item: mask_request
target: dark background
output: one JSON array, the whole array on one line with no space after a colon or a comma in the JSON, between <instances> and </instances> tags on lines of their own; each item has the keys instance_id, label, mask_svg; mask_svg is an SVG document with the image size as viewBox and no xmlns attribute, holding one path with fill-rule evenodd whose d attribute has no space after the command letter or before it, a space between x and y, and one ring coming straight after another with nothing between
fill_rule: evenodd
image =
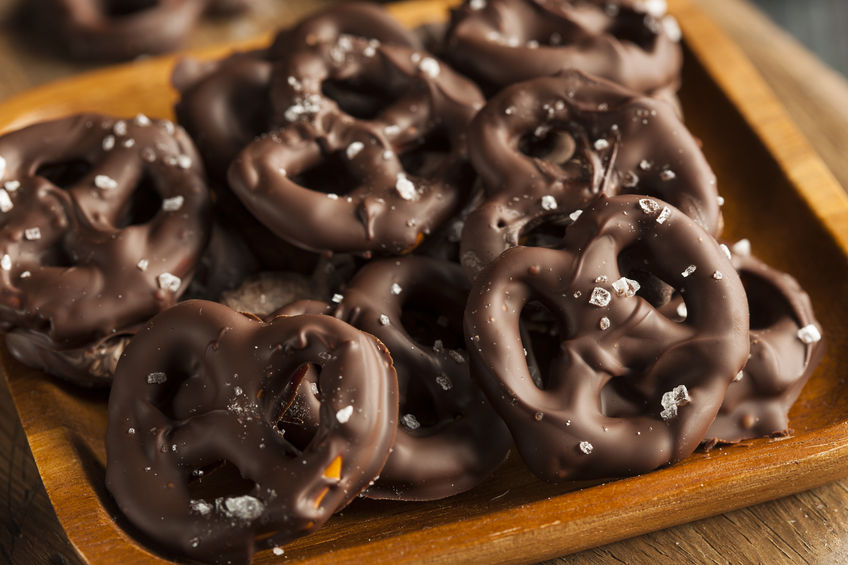
<instances>
[{"instance_id":1,"label":"dark background","mask_svg":"<svg viewBox=\"0 0 848 565\"><path fill-rule=\"evenodd\" d=\"M787 30L806 46L815 52L824 62L848 77L848 0L753 0L751 1L769 15L774 21Z\"/></svg>"}]
</instances>

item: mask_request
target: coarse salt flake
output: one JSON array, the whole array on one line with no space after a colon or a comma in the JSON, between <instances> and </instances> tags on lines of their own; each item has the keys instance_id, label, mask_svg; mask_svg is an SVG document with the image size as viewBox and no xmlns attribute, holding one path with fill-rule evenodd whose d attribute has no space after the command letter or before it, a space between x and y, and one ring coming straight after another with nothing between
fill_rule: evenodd
<instances>
[{"instance_id":1,"label":"coarse salt flake","mask_svg":"<svg viewBox=\"0 0 848 565\"><path fill-rule=\"evenodd\" d=\"M390 288L390 291L392 295L400 295L402 291L402 287L397 283L393 283Z\"/></svg>"},{"instance_id":2,"label":"coarse salt flake","mask_svg":"<svg viewBox=\"0 0 848 565\"><path fill-rule=\"evenodd\" d=\"M19 189L21 185L20 181L15 180L11 180L6 182L3 186L4 189L9 192L14 192Z\"/></svg>"},{"instance_id":3,"label":"coarse salt flake","mask_svg":"<svg viewBox=\"0 0 848 565\"><path fill-rule=\"evenodd\" d=\"M421 424L413 414L406 414L401 418L403 425L407 427L408 429L413 430L420 428Z\"/></svg>"},{"instance_id":4,"label":"coarse salt flake","mask_svg":"<svg viewBox=\"0 0 848 565\"><path fill-rule=\"evenodd\" d=\"M611 324L610 319L607 317L602 317L599 322L599 326L600 330L604 331L610 328Z\"/></svg>"},{"instance_id":5,"label":"coarse salt flake","mask_svg":"<svg viewBox=\"0 0 848 565\"><path fill-rule=\"evenodd\" d=\"M202 500L189 500L190 511L194 512L203 516L208 515L214 508L212 504L206 501Z\"/></svg>"},{"instance_id":6,"label":"coarse salt flake","mask_svg":"<svg viewBox=\"0 0 848 565\"><path fill-rule=\"evenodd\" d=\"M600 151L608 148L610 144L609 143L606 139L600 138L595 141L593 145L596 150Z\"/></svg>"},{"instance_id":7,"label":"coarse salt flake","mask_svg":"<svg viewBox=\"0 0 848 565\"><path fill-rule=\"evenodd\" d=\"M122 136L126 135L128 130L126 122L122 120L118 120L115 124L113 128L113 132L118 136Z\"/></svg>"},{"instance_id":8,"label":"coarse salt flake","mask_svg":"<svg viewBox=\"0 0 848 565\"><path fill-rule=\"evenodd\" d=\"M681 272L681 276L685 278L689 277L690 275L696 271L697 267L694 265L689 265Z\"/></svg>"},{"instance_id":9,"label":"coarse salt flake","mask_svg":"<svg viewBox=\"0 0 848 565\"><path fill-rule=\"evenodd\" d=\"M105 151L109 151L115 147L116 140L113 135L109 134L103 138L102 143L102 149Z\"/></svg>"},{"instance_id":10,"label":"coarse salt flake","mask_svg":"<svg viewBox=\"0 0 848 565\"><path fill-rule=\"evenodd\" d=\"M98 188L104 190L112 190L118 187L118 184L116 180L106 175L96 175L94 178L94 185Z\"/></svg>"},{"instance_id":11,"label":"coarse salt flake","mask_svg":"<svg viewBox=\"0 0 848 565\"><path fill-rule=\"evenodd\" d=\"M260 500L249 495L243 495L243 496L220 499L216 499L216 507L224 514L229 517L236 518L245 521L252 521L261 516L265 509L265 504Z\"/></svg>"},{"instance_id":12,"label":"coarse salt flake","mask_svg":"<svg viewBox=\"0 0 848 565\"><path fill-rule=\"evenodd\" d=\"M179 168L186 170L192 167L192 160L189 156L185 155L179 155L177 158L176 163Z\"/></svg>"},{"instance_id":13,"label":"coarse salt flake","mask_svg":"<svg viewBox=\"0 0 848 565\"><path fill-rule=\"evenodd\" d=\"M0 211L4 212L4 213L9 211L14 207L13 203L8 193L5 189L0 189Z\"/></svg>"},{"instance_id":14,"label":"coarse salt flake","mask_svg":"<svg viewBox=\"0 0 848 565\"><path fill-rule=\"evenodd\" d=\"M578 445L579 450L584 454L588 455L592 453L594 449L594 446L590 442L586 441L581 441Z\"/></svg>"},{"instance_id":15,"label":"coarse salt flake","mask_svg":"<svg viewBox=\"0 0 848 565\"><path fill-rule=\"evenodd\" d=\"M0 179L2 179L5 175L7 166L7 162L5 158L1 156L0 157Z\"/></svg>"},{"instance_id":16,"label":"coarse salt flake","mask_svg":"<svg viewBox=\"0 0 848 565\"><path fill-rule=\"evenodd\" d=\"M641 287L640 283L638 281L624 277L622 277L611 284L613 288L620 297L631 297L635 295Z\"/></svg>"},{"instance_id":17,"label":"coarse salt flake","mask_svg":"<svg viewBox=\"0 0 848 565\"><path fill-rule=\"evenodd\" d=\"M343 298L344 298L342 294L335 293L331 298L331 302L338 304L342 302Z\"/></svg>"},{"instance_id":18,"label":"coarse salt flake","mask_svg":"<svg viewBox=\"0 0 848 565\"><path fill-rule=\"evenodd\" d=\"M712 274L712 278L716 280L722 280L723 278L723 273L720 271L717 270Z\"/></svg>"},{"instance_id":19,"label":"coarse salt flake","mask_svg":"<svg viewBox=\"0 0 848 565\"><path fill-rule=\"evenodd\" d=\"M414 200L416 192L414 184L408 179L404 173L398 173L395 187L400 196L405 200Z\"/></svg>"},{"instance_id":20,"label":"coarse salt flake","mask_svg":"<svg viewBox=\"0 0 848 565\"><path fill-rule=\"evenodd\" d=\"M451 379L445 374L441 374L436 377L437 384L444 390L447 391L453 387Z\"/></svg>"},{"instance_id":21,"label":"coarse salt flake","mask_svg":"<svg viewBox=\"0 0 848 565\"><path fill-rule=\"evenodd\" d=\"M272 548L272 553L276 556L282 556L284 553L284 549L278 546L274 546L276 547Z\"/></svg>"},{"instance_id":22,"label":"coarse salt flake","mask_svg":"<svg viewBox=\"0 0 848 565\"><path fill-rule=\"evenodd\" d=\"M171 212L180 210L182 208L184 201L184 197L179 195L172 197L163 199L162 204L162 210L165 211Z\"/></svg>"},{"instance_id":23,"label":"coarse salt flake","mask_svg":"<svg viewBox=\"0 0 848 565\"><path fill-rule=\"evenodd\" d=\"M553 210L557 208L557 204L556 199L550 195L546 195L541 197L541 205L542 209L548 211Z\"/></svg>"},{"instance_id":24,"label":"coarse salt flake","mask_svg":"<svg viewBox=\"0 0 848 565\"><path fill-rule=\"evenodd\" d=\"M348 159L352 159L361 152L364 148L364 144L359 141L355 141L350 143L346 149L346 155Z\"/></svg>"},{"instance_id":25,"label":"coarse salt flake","mask_svg":"<svg viewBox=\"0 0 848 565\"><path fill-rule=\"evenodd\" d=\"M389 316L385 314L381 314L379 317L379 321L380 325L385 326L386 326L390 324L390 320Z\"/></svg>"},{"instance_id":26,"label":"coarse salt flake","mask_svg":"<svg viewBox=\"0 0 848 565\"><path fill-rule=\"evenodd\" d=\"M168 272L163 272L157 278L160 289L167 290L173 292L177 292L180 287L182 282L180 278Z\"/></svg>"},{"instance_id":27,"label":"coarse salt flake","mask_svg":"<svg viewBox=\"0 0 848 565\"><path fill-rule=\"evenodd\" d=\"M732 247L732 252L737 255L746 256L751 255L751 243L747 238L743 238L736 242Z\"/></svg>"},{"instance_id":28,"label":"coarse salt flake","mask_svg":"<svg viewBox=\"0 0 848 565\"><path fill-rule=\"evenodd\" d=\"M675 172L669 169L664 169L660 174L660 179L664 181L668 181L672 180L677 177Z\"/></svg>"},{"instance_id":29,"label":"coarse salt flake","mask_svg":"<svg viewBox=\"0 0 848 565\"><path fill-rule=\"evenodd\" d=\"M671 214L671 210L665 205L655 221L659 224L663 224L669 218Z\"/></svg>"},{"instance_id":30,"label":"coarse salt flake","mask_svg":"<svg viewBox=\"0 0 848 565\"><path fill-rule=\"evenodd\" d=\"M11 258L8 254L4 254L0 260L0 267L5 271L11 270L12 266L12 262Z\"/></svg>"},{"instance_id":31,"label":"coarse salt flake","mask_svg":"<svg viewBox=\"0 0 848 565\"><path fill-rule=\"evenodd\" d=\"M677 416L679 407L687 405L691 402L691 398L685 385L678 385L670 391L664 393L661 399L661 404L663 409L660 414L661 418L666 421Z\"/></svg>"},{"instance_id":32,"label":"coarse salt flake","mask_svg":"<svg viewBox=\"0 0 848 565\"><path fill-rule=\"evenodd\" d=\"M595 306L600 307L604 307L608 306L611 300L612 295L609 291L603 288L599 287L595 287L593 290L589 300L589 303Z\"/></svg>"},{"instance_id":33,"label":"coarse salt flake","mask_svg":"<svg viewBox=\"0 0 848 565\"><path fill-rule=\"evenodd\" d=\"M572 222L576 222L578 218L582 215L583 211L581 210L577 210L569 214L569 218Z\"/></svg>"},{"instance_id":34,"label":"coarse salt flake","mask_svg":"<svg viewBox=\"0 0 848 565\"><path fill-rule=\"evenodd\" d=\"M341 423L347 423L352 415L354 409L352 405L349 405L337 411L336 415L336 419Z\"/></svg>"},{"instance_id":35,"label":"coarse salt flake","mask_svg":"<svg viewBox=\"0 0 848 565\"><path fill-rule=\"evenodd\" d=\"M26 279L31 277L32 276L31 272L27 270L21 273L20 276L21 279Z\"/></svg>"},{"instance_id":36,"label":"coarse salt flake","mask_svg":"<svg viewBox=\"0 0 848 565\"><path fill-rule=\"evenodd\" d=\"M39 227L34 227L24 230L24 237L28 240L32 241L41 239L41 233Z\"/></svg>"},{"instance_id":37,"label":"coarse salt flake","mask_svg":"<svg viewBox=\"0 0 848 565\"><path fill-rule=\"evenodd\" d=\"M152 372L147 375L146 380L147 384L164 384L167 380L167 374L164 372Z\"/></svg>"},{"instance_id":38,"label":"coarse salt flake","mask_svg":"<svg viewBox=\"0 0 848 565\"><path fill-rule=\"evenodd\" d=\"M745 371L741 370L734 376L733 381L734 382L738 382L742 380L744 376L744 372Z\"/></svg>"},{"instance_id":39,"label":"coarse salt flake","mask_svg":"<svg viewBox=\"0 0 848 565\"><path fill-rule=\"evenodd\" d=\"M432 78L437 77L440 73L440 66L438 62L434 59L430 57L426 57L422 59L418 65L418 68L424 73Z\"/></svg>"},{"instance_id":40,"label":"coarse salt flake","mask_svg":"<svg viewBox=\"0 0 848 565\"><path fill-rule=\"evenodd\" d=\"M639 200L640 207L644 213L649 215L654 214L661 208L658 202L654 200L645 198Z\"/></svg>"},{"instance_id":41,"label":"coarse salt flake","mask_svg":"<svg viewBox=\"0 0 848 565\"><path fill-rule=\"evenodd\" d=\"M820 332L817 327L813 324L809 324L799 329L797 333L797 337L805 344L810 344L815 343L820 341L822 337Z\"/></svg>"},{"instance_id":42,"label":"coarse salt flake","mask_svg":"<svg viewBox=\"0 0 848 565\"><path fill-rule=\"evenodd\" d=\"M136 125L144 127L151 125L151 121L149 117L142 113L140 113L135 116L134 121Z\"/></svg>"},{"instance_id":43,"label":"coarse salt flake","mask_svg":"<svg viewBox=\"0 0 848 565\"><path fill-rule=\"evenodd\" d=\"M137 268L141 271L146 271L149 265L149 261L143 258L139 260L137 264Z\"/></svg>"},{"instance_id":44,"label":"coarse salt flake","mask_svg":"<svg viewBox=\"0 0 848 565\"><path fill-rule=\"evenodd\" d=\"M646 160L642 160L639 164L639 168L644 171L648 170L652 167L652 163L650 161Z\"/></svg>"}]
</instances>

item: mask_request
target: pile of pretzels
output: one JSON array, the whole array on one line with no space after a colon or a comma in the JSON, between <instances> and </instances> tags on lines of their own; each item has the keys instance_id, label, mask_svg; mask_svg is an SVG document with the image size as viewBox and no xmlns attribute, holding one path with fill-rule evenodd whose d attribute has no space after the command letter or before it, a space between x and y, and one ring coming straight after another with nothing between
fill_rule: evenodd
<instances>
[{"instance_id":1,"label":"pile of pretzels","mask_svg":"<svg viewBox=\"0 0 848 565\"><path fill-rule=\"evenodd\" d=\"M157 550L179 558L215 563L247 563L258 549L282 555L284 544L317 528L358 496L394 500L436 500L470 490L493 474L513 446L532 472L548 482L629 476L678 462L700 447L789 433L787 414L822 354L822 334L808 297L794 279L752 256L749 241L725 242L717 178L680 116L675 94L680 82L680 28L660 0L469 0L454 10L443 33L409 31L374 4L346 3L316 14L278 35L269 47L213 61L181 60L173 74L178 124L142 115L120 119L87 113L29 127L0 137L0 321L9 351L22 362L83 387L110 386L106 483L122 514Z\"/></svg>"}]
</instances>

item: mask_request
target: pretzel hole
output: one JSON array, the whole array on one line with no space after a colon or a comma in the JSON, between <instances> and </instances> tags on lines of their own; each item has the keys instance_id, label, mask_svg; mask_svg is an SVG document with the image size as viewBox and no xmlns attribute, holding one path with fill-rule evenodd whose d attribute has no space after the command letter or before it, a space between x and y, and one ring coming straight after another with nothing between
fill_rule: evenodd
<instances>
[{"instance_id":1,"label":"pretzel hole","mask_svg":"<svg viewBox=\"0 0 848 565\"><path fill-rule=\"evenodd\" d=\"M159 0L107 0L102 3L102 8L105 15L109 17L120 17L127 16L153 8L159 3Z\"/></svg>"},{"instance_id":2,"label":"pretzel hole","mask_svg":"<svg viewBox=\"0 0 848 565\"><path fill-rule=\"evenodd\" d=\"M342 456L338 455L323 472L323 476L329 479L338 481L341 479L342 463Z\"/></svg>"},{"instance_id":3,"label":"pretzel hole","mask_svg":"<svg viewBox=\"0 0 848 565\"><path fill-rule=\"evenodd\" d=\"M577 142L572 134L562 129L556 124L549 124L538 128L521 136L518 143L518 148L520 152L527 156L544 160L557 165L565 164L576 156Z\"/></svg>"},{"instance_id":4,"label":"pretzel hole","mask_svg":"<svg viewBox=\"0 0 848 565\"><path fill-rule=\"evenodd\" d=\"M641 285L637 294L655 308L660 309L671 301L676 289L652 271L650 262L644 255L644 251L637 246L622 249L618 256L617 262L620 275L636 281Z\"/></svg>"},{"instance_id":5,"label":"pretzel hole","mask_svg":"<svg viewBox=\"0 0 848 565\"><path fill-rule=\"evenodd\" d=\"M463 349L465 345L461 316L457 314L463 312L464 304L445 292L435 289L431 291L419 288L411 288L401 306L401 324L408 335L422 347L431 348L437 340L441 341L443 347L449 349Z\"/></svg>"},{"instance_id":6,"label":"pretzel hole","mask_svg":"<svg viewBox=\"0 0 848 565\"><path fill-rule=\"evenodd\" d=\"M606 31L619 40L633 43L645 50L650 50L657 38L657 33L650 28L646 23L649 17L651 20L655 19L642 13L630 10L623 10L618 18L614 18L611 26ZM660 26L657 21L655 29Z\"/></svg>"},{"instance_id":7,"label":"pretzel hole","mask_svg":"<svg viewBox=\"0 0 848 565\"><path fill-rule=\"evenodd\" d=\"M552 386L551 378L553 374L552 369L556 361L561 355L561 343L569 338L568 330L550 308L538 300L530 300L525 304L520 316L520 334L531 378L538 388L545 390Z\"/></svg>"},{"instance_id":8,"label":"pretzel hole","mask_svg":"<svg viewBox=\"0 0 848 565\"><path fill-rule=\"evenodd\" d=\"M320 377L320 366L313 364L301 364L288 376L276 373L267 379L260 401L263 413L268 415L269 421L286 442L296 449L302 451L312 442L320 422L318 388Z\"/></svg>"},{"instance_id":9,"label":"pretzel hole","mask_svg":"<svg viewBox=\"0 0 848 565\"><path fill-rule=\"evenodd\" d=\"M73 160L42 164L36 170L36 175L46 179L54 185L63 189L68 189L76 184L88 175L93 169L93 165L87 161L82 159L71 159Z\"/></svg>"},{"instance_id":10,"label":"pretzel hole","mask_svg":"<svg viewBox=\"0 0 848 565\"><path fill-rule=\"evenodd\" d=\"M187 484L190 498L194 500L205 500L210 501L222 496L235 497L253 493L256 489L256 483L243 477L237 466L228 460L223 459L192 470L188 475Z\"/></svg>"},{"instance_id":11,"label":"pretzel hole","mask_svg":"<svg viewBox=\"0 0 848 565\"><path fill-rule=\"evenodd\" d=\"M302 172L294 177L294 182L313 191L344 196L358 188L361 182L350 170L349 162L343 151L335 151L324 156L318 163Z\"/></svg>"},{"instance_id":12,"label":"pretzel hole","mask_svg":"<svg viewBox=\"0 0 848 565\"><path fill-rule=\"evenodd\" d=\"M148 223L158 214L162 207L162 200L158 192L156 183L150 175L145 173L141 178L122 210L116 226L119 229L134 225L142 225Z\"/></svg>"},{"instance_id":13,"label":"pretzel hole","mask_svg":"<svg viewBox=\"0 0 848 565\"><path fill-rule=\"evenodd\" d=\"M69 268L77 264L77 259L71 250L67 248L63 238L59 238L50 246L43 251L39 259L40 264L45 267Z\"/></svg>"},{"instance_id":14,"label":"pretzel hole","mask_svg":"<svg viewBox=\"0 0 848 565\"><path fill-rule=\"evenodd\" d=\"M399 429L413 436L427 435L433 431L440 421L452 420L455 415L446 411L444 406L436 402L431 389L432 383L429 388L420 375L403 375L405 367L397 367L399 377Z\"/></svg>"},{"instance_id":15,"label":"pretzel hole","mask_svg":"<svg viewBox=\"0 0 848 565\"><path fill-rule=\"evenodd\" d=\"M443 128L437 128L422 138L417 138L414 143L399 150L401 163L404 170L411 175L425 177L431 177L444 172L443 170L446 159L452 151L452 144L447 131Z\"/></svg>"},{"instance_id":16,"label":"pretzel hole","mask_svg":"<svg viewBox=\"0 0 848 565\"><path fill-rule=\"evenodd\" d=\"M519 237L519 243L523 246L533 247L556 248L561 245L566 232L567 227L572 221L566 214L551 214L543 216L532 221L527 224L522 231Z\"/></svg>"},{"instance_id":17,"label":"pretzel hole","mask_svg":"<svg viewBox=\"0 0 848 565\"><path fill-rule=\"evenodd\" d=\"M341 110L347 114L356 118L366 120L372 120L379 116L384 110L392 106L400 98L400 93L395 90L388 88L385 82L372 81L359 76L344 80L336 79L327 79L322 84L322 93L328 98L336 102Z\"/></svg>"},{"instance_id":18,"label":"pretzel hole","mask_svg":"<svg viewBox=\"0 0 848 565\"><path fill-rule=\"evenodd\" d=\"M751 272L742 270L739 274L747 295L750 318L750 330L763 330L775 325L784 315L793 312L786 299L781 292L766 280Z\"/></svg>"}]
</instances>

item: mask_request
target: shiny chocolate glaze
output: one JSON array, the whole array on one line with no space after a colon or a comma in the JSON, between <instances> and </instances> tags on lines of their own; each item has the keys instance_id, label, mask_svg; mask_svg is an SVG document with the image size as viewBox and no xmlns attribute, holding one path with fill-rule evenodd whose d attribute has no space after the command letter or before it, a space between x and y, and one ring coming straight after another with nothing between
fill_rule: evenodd
<instances>
[{"instance_id":1,"label":"shiny chocolate glaze","mask_svg":"<svg viewBox=\"0 0 848 565\"><path fill-rule=\"evenodd\" d=\"M474 377L510 428L519 451L532 471L545 480L633 475L681 460L698 446L718 411L727 388L748 357L748 311L744 290L734 268L713 239L687 216L664 202L637 196L624 195L613 197L600 196L567 230L561 245L555 249L519 246L505 252L482 271L473 285L465 314L465 330ZM640 295L633 282L623 278L620 265L622 254L685 295L689 316L684 324L670 320ZM521 321L534 309L552 319L550 335L522 337ZM528 365L528 358L539 360L541 371L534 375ZM668 217L658 222L663 208L671 210Z\"/></svg>"},{"instance_id":2,"label":"shiny chocolate glaze","mask_svg":"<svg viewBox=\"0 0 848 565\"><path fill-rule=\"evenodd\" d=\"M40 123L0 137L0 155L5 165L0 184L0 200L6 209L0 220L0 324L13 354L25 363L88 385L85 372L67 370L63 363L54 363L38 351L68 352L68 362L78 365L79 359L104 357L98 350L118 334L130 333L159 311L175 303L188 286L210 235L210 201L196 151L185 133L168 122L152 120L144 116L123 120L92 114L82 114L50 122ZM103 374L91 377L101 382Z\"/></svg>"},{"instance_id":3,"label":"shiny chocolate glaze","mask_svg":"<svg viewBox=\"0 0 848 565\"><path fill-rule=\"evenodd\" d=\"M732 260L746 289L751 318L750 356L743 370L729 387L721 408L705 437L705 443L710 446L720 443L731 443L750 438L789 433L788 413L824 351L820 325L816 320L809 297L793 277L769 266L750 254L734 253ZM799 336L799 330L809 326L815 327L819 337L807 344Z\"/></svg>"},{"instance_id":4,"label":"shiny chocolate glaze","mask_svg":"<svg viewBox=\"0 0 848 565\"><path fill-rule=\"evenodd\" d=\"M636 0L477 0L465 2L453 11L444 49L451 62L493 92L509 84L573 69L599 76L644 93L670 88L679 86L682 54L679 44L680 31L673 17L665 14L664 3L661 12L647 12L650 3Z\"/></svg>"},{"instance_id":5,"label":"shiny chocolate glaze","mask_svg":"<svg viewBox=\"0 0 848 565\"><path fill-rule=\"evenodd\" d=\"M468 141L470 157L483 186L484 195L480 206L467 217L462 236L461 261L472 275L507 248L517 245L535 226L550 221L569 224L595 195L628 193L654 195L673 204L713 234L718 234L722 226L715 177L696 141L668 105L605 81L572 71L558 76L531 80L504 89L479 112L469 128Z\"/></svg>"},{"instance_id":6,"label":"shiny chocolate glaze","mask_svg":"<svg viewBox=\"0 0 848 565\"><path fill-rule=\"evenodd\" d=\"M109 401L106 484L125 516L148 537L181 557L216 563L247 563L256 549L274 547L314 530L358 495L381 470L393 441L397 422L397 380L388 352L378 340L328 316L283 317L266 324L212 302L188 300L155 317L135 337L119 363ZM308 444L300 448L289 441L278 425L285 417L299 388L307 384L311 373L316 387L308 392L321 403L318 429ZM219 480L215 474L232 476L233 480Z\"/></svg>"},{"instance_id":7,"label":"shiny chocolate glaze","mask_svg":"<svg viewBox=\"0 0 848 565\"><path fill-rule=\"evenodd\" d=\"M460 493L474 487L490 475L505 458L512 443L509 431L471 379L465 350L461 316L467 296L468 284L459 265L426 257L406 256L401 258L375 261L362 268L346 290L339 305L335 307L318 302L302 301L283 308L277 314L328 313L374 335L386 345L394 361L400 388L399 428L392 452L379 478L363 495L369 498L404 500L434 500Z\"/></svg>"}]
</instances>

